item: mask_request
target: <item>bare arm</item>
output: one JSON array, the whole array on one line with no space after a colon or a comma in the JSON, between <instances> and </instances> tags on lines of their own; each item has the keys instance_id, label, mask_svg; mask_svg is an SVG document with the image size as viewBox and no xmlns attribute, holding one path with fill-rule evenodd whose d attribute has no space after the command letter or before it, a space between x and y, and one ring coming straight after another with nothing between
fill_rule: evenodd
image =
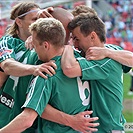
<instances>
[{"instance_id":1,"label":"bare arm","mask_svg":"<svg viewBox=\"0 0 133 133\"><path fill-rule=\"evenodd\" d=\"M87 130L93 131L97 131L97 129L93 127L95 127L99 125L99 123L92 123L98 119L98 117L90 118L85 118L85 115L89 115L92 114L92 111L88 111L82 112L78 114L74 115L69 115L56 109L49 105L47 105L42 115L42 118L55 122L61 124L68 126L74 129L75 130L82 132L87 133Z\"/></svg>"},{"instance_id":2,"label":"bare arm","mask_svg":"<svg viewBox=\"0 0 133 133\"><path fill-rule=\"evenodd\" d=\"M86 53L86 56L87 60L98 60L102 59L106 57L111 58L114 60L115 60L120 63L127 66L132 67L133 67L133 53L129 51L125 50L114 50L106 48L96 47L91 47L91 49L90 47Z\"/></svg>"},{"instance_id":3,"label":"bare arm","mask_svg":"<svg viewBox=\"0 0 133 133\"><path fill-rule=\"evenodd\" d=\"M32 125L38 114L33 110L31 109L25 108L23 112L13 119L9 124L4 127L0 129L0 133L19 133L23 131L31 126L32 126Z\"/></svg>"},{"instance_id":4,"label":"bare arm","mask_svg":"<svg viewBox=\"0 0 133 133\"><path fill-rule=\"evenodd\" d=\"M7 75L3 72L0 71L0 88L1 88L8 77L8 75Z\"/></svg>"},{"instance_id":5,"label":"bare arm","mask_svg":"<svg viewBox=\"0 0 133 133\"><path fill-rule=\"evenodd\" d=\"M7 59L1 63L1 67L7 75L20 76L32 75L32 74L36 76L39 75L43 77L44 78L48 78L41 72L44 72L52 76L54 74L55 74L56 65L55 63L51 61L51 62L40 64L42 65L33 65L23 64L12 59Z\"/></svg>"},{"instance_id":6,"label":"bare arm","mask_svg":"<svg viewBox=\"0 0 133 133\"><path fill-rule=\"evenodd\" d=\"M74 54L72 46L66 45L63 53L61 61L61 65L63 70L63 73L67 76L71 78L73 77L77 77L82 75L81 69L79 64L75 57L74 58Z\"/></svg>"}]
</instances>

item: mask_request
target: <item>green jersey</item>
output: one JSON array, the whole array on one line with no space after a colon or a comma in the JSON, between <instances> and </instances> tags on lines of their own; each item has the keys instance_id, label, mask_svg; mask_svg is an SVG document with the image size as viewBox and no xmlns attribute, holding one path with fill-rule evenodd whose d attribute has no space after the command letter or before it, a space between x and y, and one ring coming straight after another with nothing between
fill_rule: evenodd
<instances>
[{"instance_id":1,"label":"green jersey","mask_svg":"<svg viewBox=\"0 0 133 133\"><path fill-rule=\"evenodd\" d=\"M60 66L60 63L61 57L59 56L56 57L51 60L55 60L55 62L57 66L56 74L54 76L50 77L47 78L49 79L43 79L42 77L38 76L33 79L29 87L29 93L28 93L26 101L23 107L30 108L34 110L41 116L45 108L48 103L55 108L68 114L73 114L73 115L86 110L89 108L90 96L90 90L88 81L84 81L79 78L80 77L74 78L69 78L64 75ZM39 128L39 133L45 133L43 132L52 133L76 133L79 131L74 131L72 128L62 125L52 122L45 120L39 117L39 125L38 130Z\"/></svg>"},{"instance_id":2,"label":"green jersey","mask_svg":"<svg viewBox=\"0 0 133 133\"><path fill-rule=\"evenodd\" d=\"M19 60L20 54L18 56L17 53L15 53L15 49L22 43L23 43L23 41L19 39L14 38L10 36L4 36L4 37L0 39L0 62L4 61L6 59L10 58L14 58L15 60Z\"/></svg>"},{"instance_id":3,"label":"green jersey","mask_svg":"<svg viewBox=\"0 0 133 133\"><path fill-rule=\"evenodd\" d=\"M92 116L95 117L95 116L99 117L99 120L97 122L101 123L100 124L98 128L98 133L104 133L109 132L112 130L124 130L123 125L123 118L122 113L123 105L122 107L123 99L123 87L122 74L123 72L122 65L112 59L106 58L102 60L96 61L87 61L85 58L81 57L83 58L78 58L79 63L82 70L82 79L84 80L88 80L90 81L91 91L91 105L93 112Z\"/></svg>"},{"instance_id":4,"label":"green jersey","mask_svg":"<svg viewBox=\"0 0 133 133\"><path fill-rule=\"evenodd\" d=\"M5 84L2 88L2 90L0 98L1 102L0 103L0 109L0 127L2 127L9 123L12 119L22 112L21 106L24 104L26 97L26 93L28 84L30 80L31 76L17 77L11 76L10 75ZM20 40L9 36L9 39L3 39L6 40L3 45L2 46L6 48L4 49L10 49L12 52L5 54L6 58L5 59L4 54L1 58L1 62L2 61L8 58L12 58L16 60L25 64L35 64L36 60L38 59L37 55L34 50L30 51L31 50L26 50L25 45L24 47L24 42ZM35 130L31 128L25 131L26 133L33 132L31 133L35 132L32 130Z\"/></svg>"},{"instance_id":5,"label":"green jersey","mask_svg":"<svg viewBox=\"0 0 133 133\"><path fill-rule=\"evenodd\" d=\"M19 77L15 92L14 99L14 105L12 110L11 111L9 118L10 122L13 119L23 111L23 109L21 108L24 103L26 99L26 94L28 85L30 81L32 75L27 75L29 76ZM25 64L36 64L36 62L38 58L36 52L33 50L29 51L31 50L26 50L22 57L20 58L19 62L21 62ZM28 128L25 132L24 130L24 133L34 133L36 128L37 128L37 123L35 122L32 127ZM20 46L19 49L20 49L24 46Z\"/></svg>"},{"instance_id":6,"label":"green jersey","mask_svg":"<svg viewBox=\"0 0 133 133\"><path fill-rule=\"evenodd\" d=\"M6 82L2 87L0 93L0 128L4 126L8 123L8 120L10 112L13 107L14 103L14 96L16 87L18 80L18 78L13 76L9 76L8 80ZM1 37L0 44L0 62L1 62L8 58L13 58L17 60L19 59L19 56L15 53L14 49L20 44L24 42L23 41L19 39L16 39L10 36L6 36L2 38Z\"/></svg>"}]
</instances>

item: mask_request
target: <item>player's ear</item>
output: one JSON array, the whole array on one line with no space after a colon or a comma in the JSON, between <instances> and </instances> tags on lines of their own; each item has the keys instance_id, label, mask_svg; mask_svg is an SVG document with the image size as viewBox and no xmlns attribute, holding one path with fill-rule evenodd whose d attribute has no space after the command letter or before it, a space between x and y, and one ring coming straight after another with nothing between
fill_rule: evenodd
<instances>
[{"instance_id":1,"label":"player's ear","mask_svg":"<svg viewBox=\"0 0 133 133\"><path fill-rule=\"evenodd\" d=\"M47 50L49 50L50 46L50 43L46 41L43 42L43 47Z\"/></svg>"},{"instance_id":2,"label":"player's ear","mask_svg":"<svg viewBox=\"0 0 133 133\"><path fill-rule=\"evenodd\" d=\"M16 24L20 27L22 27L22 20L18 18L15 19Z\"/></svg>"},{"instance_id":3,"label":"player's ear","mask_svg":"<svg viewBox=\"0 0 133 133\"><path fill-rule=\"evenodd\" d=\"M96 38L96 34L93 30L90 34L91 36L91 40L92 40Z\"/></svg>"}]
</instances>

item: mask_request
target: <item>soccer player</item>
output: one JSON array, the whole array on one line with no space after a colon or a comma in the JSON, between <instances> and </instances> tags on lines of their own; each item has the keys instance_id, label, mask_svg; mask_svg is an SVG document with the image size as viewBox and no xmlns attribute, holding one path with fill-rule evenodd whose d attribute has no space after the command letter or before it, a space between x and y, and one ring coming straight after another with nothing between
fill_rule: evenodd
<instances>
[{"instance_id":1,"label":"soccer player","mask_svg":"<svg viewBox=\"0 0 133 133\"><path fill-rule=\"evenodd\" d=\"M11 119L10 115L12 110L14 106L14 103L19 109L19 106L21 110L21 106L23 99L25 102L25 96L26 90L25 85L27 88L28 82L29 79L30 81L30 76L25 77L25 82L22 84L18 81L21 79L22 82L23 78L23 77L19 78L20 75L21 76L30 75L32 74L37 75L40 71L40 69L44 69L42 70L47 73L49 72L47 68L51 67L50 68L50 70L54 70L53 69L49 64L43 64L43 67L39 65L39 66L32 65L24 65L28 62L29 64L32 62L31 61L35 63L38 58L35 52L34 51L29 51L25 48L24 43L26 39L30 34L28 27L30 24L37 20L38 11L40 11L40 9L38 5L32 2L23 2L18 4L13 8L13 9L11 13L11 19L16 21L12 24L8 30L9 30L6 36L3 37L0 41L0 65L4 71L5 72L1 72L1 76L2 76L0 81L2 86L0 90L0 127L2 127L8 123ZM18 84L22 85L22 89L20 91L16 89L17 85ZM2 85L5 80L8 76L4 74L13 75L13 76L9 76L9 77L3 86ZM29 52L30 59L26 57ZM19 61L23 63L23 66L21 63L15 61L15 60ZM14 110L16 111L14 115L19 112L17 111L19 110ZM18 70L16 66L20 66ZM18 77L13 77L15 76L19 76ZM31 57L35 56L34 57L34 58ZM18 99L15 98L17 97Z\"/></svg>"},{"instance_id":2,"label":"soccer player","mask_svg":"<svg viewBox=\"0 0 133 133\"><path fill-rule=\"evenodd\" d=\"M90 82L91 90L91 108L93 111L92 117L96 116L100 117L99 118L97 122L101 123L98 127L98 133L110 132L114 133L119 132L124 132L124 128L123 123L125 122L122 113L123 105L122 107L123 97L123 90L122 77L123 69L124 69L122 65L114 60L107 58L100 60L96 61L92 60L88 61L83 57L78 57L80 58L75 59L73 55L73 49L69 46L67 46L62 57L62 64L63 72L68 76L72 78L72 77L81 76L82 81L83 80L87 80L87 78ZM119 49L117 46L113 45L106 45L105 42L106 38L105 31L105 26L101 19L96 15L87 13L89 14L82 14L76 17L70 22L68 27L72 31L74 43L78 48L79 50L83 50L85 54L89 47L90 48L95 46L100 48L103 47L107 47L111 49Z\"/></svg>"},{"instance_id":3,"label":"soccer player","mask_svg":"<svg viewBox=\"0 0 133 133\"><path fill-rule=\"evenodd\" d=\"M9 108L2 103L1 104L2 107L1 108L3 109L3 105L5 109L0 111L3 118L0 125L2 128L5 124L5 122L7 123L12 120L15 116L22 112L21 106L22 106L26 98L26 92L29 81L31 76L22 77L19 78L17 77L10 76L6 83L6 86L4 86L4 90L2 87L2 92L1 96L2 97L3 97L3 94L8 94L11 96L12 94L11 101L15 102L14 103L14 107L12 103L11 106L12 104L11 108ZM60 112L59 116L58 114L57 110L54 109L54 111L52 110L53 108L49 106L49 108L45 108L49 111L46 111L46 109L44 114L43 112L43 116L46 118L56 122L70 126L75 129L77 130L84 131L91 120L87 119L87 121L84 117L84 115L90 113L89 111L83 112L74 116L69 116L71 115L64 114L61 112ZM12 75L16 76L18 75L19 76L23 75L24 76L24 73L28 75L29 74L27 70L30 70L30 73L32 70L32 66L29 67L29 65L24 65L20 63L10 59L10 61L5 60L7 61L6 62L4 66L4 70L8 69L7 70L6 72ZM38 59L36 54L34 50L30 51L30 50L25 51L27 52L21 51L20 50L20 49L25 50L24 43L22 43L22 44L16 47L15 52L19 51L19 52L22 56L19 60L19 61L24 63L35 64L37 59ZM66 35L67 35L66 39L66 43L70 32L66 29L68 24L73 17L72 14L67 11L62 9L58 10L55 9L52 15L58 19L60 19L64 25L65 29L67 30ZM27 8L28 10L27 6L31 5L34 3L26 5L24 4L26 3L22 3L20 8L19 9L17 5L14 9L16 11L18 8L20 12L24 10L26 7L25 12ZM24 20L28 17L33 17L30 13L32 12L28 13L30 14L26 13ZM25 131L26 132L30 132L30 131L34 132L34 128L31 128ZM58 116L60 117L60 114L63 116L65 116L64 120L63 117L58 119L54 116ZM16 39L14 39L12 43L19 40ZM37 15L37 14L38 13L34 12L35 13L34 17L38 16ZM52 114L49 114L50 111L53 111ZM9 119L5 119L6 117L7 115ZM51 74L46 71L50 76ZM51 63L48 63L49 67ZM65 15L67 17L64 17L64 13ZM11 111L9 112L5 110L7 110ZM53 116L51 119L49 118L52 116ZM55 65L52 66L55 68ZM41 68L42 70L45 68ZM38 73L42 72L38 70L40 72ZM53 67L52 70L53 72ZM48 70L50 69L45 69ZM11 85L12 82L12 87ZM3 98L0 99L2 100ZM9 100L11 99L6 99ZM11 80L11 84L10 82ZM15 91L15 95L14 93Z\"/></svg>"},{"instance_id":4,"label":"soccer player","mask_svg":"<svg viewBox=\"0 0 133 133\"><path fill-rule=\"evenodd\" d=\"M114 59L115 60L124 65L131 67L133 67L133 53L129 51L125 50L116 50L105 47L100 47L102 48L98 47L98 49L95 45L95 47L91 47L87 50L86 55L86 59L89 60L99 60L107 57L110 58ZM79 5L81 6L76 6L72 12L72 13L75 17L82 13L90 13L96 15L98 15L96 11L92 8L89 7L85 5ZM75 43L75 48L77 47Z\"/></svg>"},{"instance_id":5,"label":"soccer player","mask_svg":"<svg viewBox=\"0 0 133 133\"><path fill-rule=\"evenodd\" d=\"M73 115L86 110L89 108L90 94L89 85L87 81L82 81L79 77L75 78L69 78L64 75L60 66L61 56L63 52L66 34L65 30L61 22L53 18L42 18L31 24L30 29L32 36L34 44L35 51L37 52L39 59L43 61L43 62L47 62L54 59L57 66L56 74L51 77L50 76L47 80L39 76L38 76L34 78L29 86L29 91L25 104L23 105L24 109L24 111L19 115L8 125L4 128L0 130L0 132L7 132L11 130L17 133L24 131L26 128L31 126L38 115L40 116L38 120L39 124L38 125L38 129L41 133L45 132L50 133L48 132L53 132L57 133L62 132L68 133L71 132L75 133L79 131L75 131L71 128L66 126L59 125L56 123L44 120L40 118L44 110L44 109L48 103L59 110L60 110L69 114L73 114ZM82 91L86 88L88 93L83 95ZM97 131L95 128L87 127L91 131ZM92 126L96 126L99 124L97 123L94 125ZM86 94L88 98L83 98L85 97ZM22 122L25 121L24 123Z\"/></svg>"},{"instance_id":6,"label":"soccer player","mask_svg":"<svg viewBox=\"0 0 133 133\"><path fill-rule=\"evenodd\" d=\"M17 91L19 95L17 95L18 99L17 101L18 101L18 103L16 102L16 104L18 105L19 102L19 106L15 106L15 107L18 107L20 110L21 106L23 103L22 101L24 101L25 97L22 98L20 101L19 95L21 95L22 96L22 93L21 92L25 92L21 90L21 91ZM24 84L26 86L26 83L28 83L28 80L23 80L24 78L21 78L21 82L22 80L25 81L25 84ZM16 115L16 113L19 114L19 112L18 112L18 108L17 111L14 111ZM23 88L26 88L21 83L20 86L23 86ZM14 65L14 62L11 63ZM59 13L59 17L61 13ZM24 55L22 60L24 59ZM19 72L19 70L15 72ZM33 51L32 53L34 53ZM25 56L26 56L26 53ZM21 64L20 65L21 66ZM22 103L20 104L20 103ZM66 21L67 22L67 21ZM66 27L66 26L65 26ZM68 31L68 30L67 30ZM34 55L34 54L33 54ZM34 57L34 56L33 56ZM5 66L6 67L6 66ZM8 68L8 67L7 67ZM21 70L21 69L20 70ZM26 71L25 72L26 72ZM29 77L29 76L28 77ZM20 88L20 87L19 87ZM45 116L46 117L46 116ZM81 125L81 124L80 125ZM76 127L77 128L77 127Z\"/></svg>"}]
</instances>

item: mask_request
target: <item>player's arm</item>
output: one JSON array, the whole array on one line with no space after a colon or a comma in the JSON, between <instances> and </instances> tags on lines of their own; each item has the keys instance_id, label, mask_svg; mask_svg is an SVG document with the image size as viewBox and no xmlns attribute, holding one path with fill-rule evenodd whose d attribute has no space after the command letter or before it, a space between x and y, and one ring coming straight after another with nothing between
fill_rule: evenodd
<instances>
[{"instance_id":1,"label":"player's arm","mask_svg":"<svg viewBox=\"0 0 133 133\"><path fill-rule=\"evenodd\" d=\"M96 127L100 124L98 123L92 123L98 119L98 117L88 118L84 117L87 115L93 114L92 113L92 111L88 111L82 112L78 114L74 115L69 115L56 109L49 105L47 105L41 117L50 121L51 121L61 124L68 126L74 129L75 130L82 132L87 133L87 130L93 131L97 131L97 128L94 127Z\"/></svg>"},{"instance_id":2,"label":"player's arm","mask_svg":"<svg viewBox=\"0 0 133 133\"><path fill-rule=\"evenodd\" d=\"M1 88L8 77L9 76L5 74L1 67L1 62L0 64L0 88Z\"/></svg>"},{"instance_id":3,"label":"player's arm","mask_svg":"<svg viewBox=\"0 0 133 133\"><path fill-rule=\"evenodd\" d=\"M15 133L19 133L23 131L31 126L32 126L32 125L38 114L33 110L31 109L25 108L23 112L14 118L9 124L4 127L0 129L0 133L12 133L10 132Z\"/></svg>"},{"instance_id":4,"label":"player's arm","mask_svg":"<svg viewBox=\"0 0 133 133\"><path fill-rule=\"evenodd\" d=\"M80 66L78 62L74 56L74 52L72 46L68 45L66 45L62 56L61 63L62 68L63 72L66 76L71 77L69 78L81 76L82 74Z\"/></svg>"},{"instance_id":5,"label":"player's arm","mask_svg":"<svg viewBox=\"0 0 133 133\"><path fill-rule=\"evenodd\" d=\"M3 72L0 71L0 88L1 88L8 77L8 75L7 75Z\"/></svg>"},{"instance_id":6,"label":"player's arm","mask_svg":"<svg viewBox=\"0 0 133 133\"><path fill-rule=\"evenodd\" d=\"M38 75L42 76L44 78L48 78L42 73L44 72L52 76L54 74L55 74L56 65L55 63L51 61L47 63L44 63L40 65L33 65L23 64L19 62L15 61L16 60L9 58L11 59L6 59L5 61L1 62L1 67L7 75L20 76L33 75L37 76Z\"/></svg>"},{"instance_id":7,"label":"player's arm","mask_svg":"<svg viewBox=\"0 0 133 133\"><path fill-rule=\"evenodd\" d=\"M111 58L114 60L115 60L120 63L126 66L133 67L133 53L129 51L125 50L115 50L103 47L90 47L86 53L86 59L89 60L98 60L102 59L106 57Z\"/></svg>"}]
</instances>

